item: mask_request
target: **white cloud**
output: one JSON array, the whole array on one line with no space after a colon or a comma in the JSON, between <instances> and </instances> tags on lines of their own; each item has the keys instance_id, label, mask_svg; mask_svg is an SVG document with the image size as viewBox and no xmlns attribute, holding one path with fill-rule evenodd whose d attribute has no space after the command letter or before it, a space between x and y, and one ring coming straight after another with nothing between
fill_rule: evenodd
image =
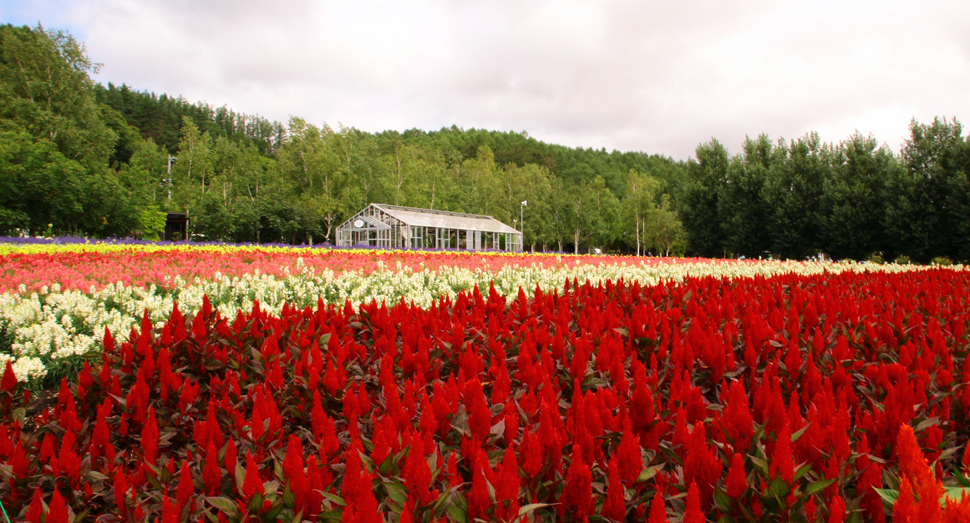
<instances>
[{"instance_id":1,"label":"white cloud","mask_svg":"<svg viewBox=\"0 0 970 523\"><path fill-rule=\"evenodd\" d=\"M25 6L12 0L0 0L0 16L6 21L64 27L86 42L91 58L106 65L98 79L171 94L282 120L294 114L316 123L342 123L370 131L451 126L527 131L538 139L566 145L662 153L686 160L697 144L715 136L735 152L746 134L794 138L816 129L826 141L839 141L858 129L897 149L912 116L924 121L940 115L970 118L968 99L970 35L963 28L970 6L960 2L795 2L688 0L683 2L562 0L478 2L447 0L329 2L325 1L45 0Z\"/></svg>"}]
</instances>

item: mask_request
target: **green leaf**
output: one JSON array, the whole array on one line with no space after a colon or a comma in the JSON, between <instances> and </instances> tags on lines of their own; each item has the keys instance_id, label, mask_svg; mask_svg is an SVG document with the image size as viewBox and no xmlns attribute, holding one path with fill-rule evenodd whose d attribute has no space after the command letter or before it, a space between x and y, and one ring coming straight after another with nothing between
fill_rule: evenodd
<instances>
[{"instance_id":1,"label":"green leaf","mask_svg":"<svg viewBox=\"0 0 970 523\"><path fill-rule=\"evenodd\" d=\"M937 417L932 417L926 419L921 422L915 427L914 432L919 432L931 426L938 424L939 418Z\"/></svg>"},{"instance_id":2,"label":"green leaf","mask_svg":"<svg viewBox=\"0 0 970 523\"><path fill-rule=\"evenodd\" d=\"M245 468L238 463L237 464L234 473L235 479L235 483L238 487L240 495L242 493L241 489L245 479Z\"/></svg>"},{"instance_id":3,"label":"green leaf","mask_svg":"<svg viewBox=\"0 0 970 523\"><path fill-rule=\"evenodd\" d=\"M749 456L753 464L757 466L762 475L767 476L769 475L769 468L767 462L764 460L755 456Z\"/></svg>"},{"instance_id":4,"label":"green leaf","mask_svg":"<svg viewBox=\"0 0 970 523\"><path fill-rule=\"evenodd\" d=\"M468 523L467 512L467 502L463 496L459 493L455 492L452 497L454 501L453 503L449 503L446 508L448 514L455 523Z\"/></svg>"},{"instance_id":5,"label":"green leaf","mask_svg":"<svg viewBox=\"0 0 970 523\"><path fill-rule=\"evenodd\" d=\"M100 481L109 481L110 478L102 473L97 471L91 470L93 471L88 472L89 477L90 477L95 480Z\"/></svg>"},{"instance_id":6,"label":"green leaf","mask_svg":"<svg viewBox=\"0 0 970 523\"><path fill-rule=\"evenodd\" d=\"M550 506L550 504L542 503L532 503L519 508L518 517L524 516L540 508Z\"/></svg>"},{"instance_id":7,"label":"green leaf","mask_svg":"<svg viewBox=\"0 0 970 523\"><path fill-rule=\"evenodd\" d=\"M823 479L810 484L805 490L805 495L809 496L827 488L838 480L834 479Z\"/></svg>"},{"instance_id":8,"label":"green leaf","mask_svg":"<svg viewBox=\"0 0 970 523\"><path fill-rule=\"evenodd\" d=\"M790 492L790 488L788 484L778 474L769 486L769 492L776 498L780 500L784 498Z\"/></svg>"},{"instance_id":9,"label":"green leaf","mask_svg":"<svg viewBox=\"0 0 970 523\"><path fill-rule=\"evenodd\" d=\"M961 472L957 472L954 474L954 478L961 486L966 487L970 487L970 482Z\"/></svg>"},{"instance_id":10,"label":"green leaf","mask_svg":"<svg viewBox=\"0 0 970 523\"><path fill-rule=\"evenodd\" d=\"M944 493L940 500L942 506L947 499L957 502L961 500L965 496L970 495L970 488L958 487L944 487Z\"/></svg>"},{"instance_id":11,"label":"green leaf","mask_svg":"<svg viewBox=\"0 0 970 523\"><path fill-rule=\"evenodd\" d=\"M643 469L635 482L645 482L656 476L659 471L664 467L661 466L654 466Z\"/></svg>"},{"instance_id":12,"label":"green leaf","mask_svg":"<svg viewBox=\"0 0 970 523\"><path fill-rule=\"evenodd\" d=\"M884 503L888 503L890 506L894 504L898 498L899 492L895 490L886 489L882 489L873 487L876 492L882 499Z\"/></svg>"},{"instance_id":13,"label":"green leaf","mask_svg":"<svg viewBox=\"0 0 970 523\"><path fill-rule=\"evenodd\" d=\"M266 519L271 521L276 520L278 515L284 510L284 506L281 504L276 504L267 512L262 517Z\"/></svg>"},{"instance_id":14,"label":"green leaf","mask_svg":"<svg viewBox=\"0 0 970 523\"><path fill-rule=\"evenodd\" d=\"M805 464L798 468L794 476L794 479L796 482L806 474L812 469L810 464Z\"/></svg>"},{"instance_id":15,"label":"green leaf","mask_svg":"<svg viewBox=\"0 0 970 523\"><path fill-rule=\"evenodd\" d=\"M75 515L73 521L76 522L82 522L89 513L91 509L86 509Z\"/></svg>"},{"instance_id":16,"label":"green leaf","mask_svg":"<svg viewBox=\"0 0 970 523\"><path fill-rule=\"evenodd\" d=\"M340 497L326 491L320 491L323 497L340 506L346 506L346 502Z\"/></svg>"},{"instance_id":17,"label":"green leaf","mask_svg":"<svg viewBox=\"0 0 970 523\"><path fill-rule=\"evenodd\" d=\"M724 490L719 487L715 487L715 502L719 509L720 508L722 512L729 512L734 501L728 496Z\"/></svg>"},{"instance_id":18,"label":"green leaf","mask_svg":"<svg viewBox=\"0 0 970 523\"><path fill-rule=\"evenodd\" d=\"M216 508L224 513L230 518L238 517L238 508L235 502L225 497L206 497L203 499Z\"/></svg>"},{"instance_id":19,"label":"green leaf","mask_svg":"<svg viewBox=\"0 0 970 523\"><path fill-rule=\"evenodd\" d=\"M387 482L383 486L387 489L388 495L394 502L403 507L407 500L407 492L404 486L398 483Z\"/></svg>"},{"instance_id":20,"label":"green leaf","mask_svg":"<svg viewBox=\"0 0 970 523\"><path fill-rule=\"evenodd\" d=\"M791 442L795 442L804 434L811 424L812 423L808 423L802 428L791 435Z\"/></svg>"}]
</instances>

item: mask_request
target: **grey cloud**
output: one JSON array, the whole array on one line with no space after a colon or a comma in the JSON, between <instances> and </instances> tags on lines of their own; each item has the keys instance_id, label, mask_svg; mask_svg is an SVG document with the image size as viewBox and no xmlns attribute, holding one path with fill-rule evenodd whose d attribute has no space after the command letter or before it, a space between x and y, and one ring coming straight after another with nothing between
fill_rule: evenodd
<instances>
[{"instance_id":1,"label":"grey cloud","mask_svg":"<svg viewBox=\"0 0 970 523\"><path fill-rule=\"evenodd\" d=\"M827 141L840 141L856 130L898 147L911 117L927 120L936 115L967 116L970 38L962 26L970 11L965 3L852 2L778 3L765 0L723 1L519 1L463 2L448 0L330 2L307 0L273 3L261 0L83 0L41 3L29 13L82 33L93 59L106 64L100 79L175 94L281 120L296 114L316 123L341 123L372 131L415 127L430 129L452 125L526 131L538 139L575 146L644 151L688 159L697 144L715 136L735 152L746 134L793 138L817 129Z\"/></svg>"}]
</instances>

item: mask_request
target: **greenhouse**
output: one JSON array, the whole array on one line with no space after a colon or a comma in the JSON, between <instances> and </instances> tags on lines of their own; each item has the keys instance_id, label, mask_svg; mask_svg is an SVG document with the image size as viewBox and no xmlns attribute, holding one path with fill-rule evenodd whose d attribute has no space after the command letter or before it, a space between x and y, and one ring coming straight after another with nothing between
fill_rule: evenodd
<instances>
[{"instance_id":1,"label":"greenhouse","mask_svg":"<svg viewBox=\"0 0 970 523\"><path fill-rule=\"evenodd\" d=\"M340 247L363 246L403 249L416 249L421 248L444 249L521 251L523 243L521 232L489 216L372 203L357 213L336 229L336 244Z\"/></svg>"}]
</instances>

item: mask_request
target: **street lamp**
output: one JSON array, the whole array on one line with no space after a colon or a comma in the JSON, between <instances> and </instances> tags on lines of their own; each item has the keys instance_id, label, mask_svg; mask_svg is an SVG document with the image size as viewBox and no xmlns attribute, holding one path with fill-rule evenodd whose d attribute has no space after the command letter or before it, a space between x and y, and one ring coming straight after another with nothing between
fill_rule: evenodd
<instances>
[{"instance_id":1,"label":"street lamp","mask_svg":"<svg viewBox=\"0 0 970 523\"><path fill-rule=\"evenodd\" d=\"M522 250L524 251L525 242L524 241L524 207L527 206L527 201L522 201L520 204L520 224L522 235Z\"/></svg>"}]
</instances>

